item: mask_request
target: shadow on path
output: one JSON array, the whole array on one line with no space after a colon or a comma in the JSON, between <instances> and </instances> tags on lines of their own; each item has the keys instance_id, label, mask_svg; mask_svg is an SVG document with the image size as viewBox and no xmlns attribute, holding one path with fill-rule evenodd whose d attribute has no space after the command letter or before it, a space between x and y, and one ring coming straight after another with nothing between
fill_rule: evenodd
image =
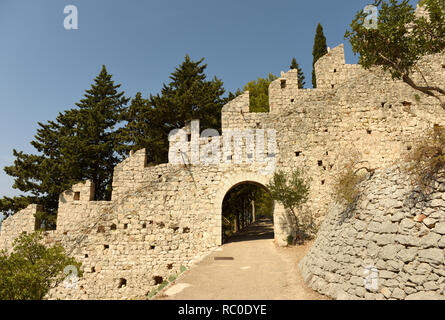
<instances>
[{"instance_id":1,"label":"shadow on path","mask_svg":"<svg viewBox=\"0 0 445 320\"><path fill-rule=\"evenodd\" d=\"M233 235L226 240L224 244L232 243L236 242L256 240L263 240L274 239L274 230L273 223L272 219L268 218L263 218L258 220L254 223L247 227L243 230Z\"/></svg>"}]
</instances>

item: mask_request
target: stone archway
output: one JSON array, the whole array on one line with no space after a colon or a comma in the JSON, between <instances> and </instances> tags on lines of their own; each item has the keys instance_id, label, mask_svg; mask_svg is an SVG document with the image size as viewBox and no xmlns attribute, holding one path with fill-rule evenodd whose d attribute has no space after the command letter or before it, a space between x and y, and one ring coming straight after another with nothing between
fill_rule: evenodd
<instances>
[{"instance_id":1,"label":"stone archway","mask_svg":"<svg viewBox=\"0 0 445 320\"><path fill-rule=\"evenodd\" d=\"M218 186L217 193L214 202L214 225L216 226L213 231L214 242L218 245L222 245L222 205L226 194L233 188L241 184L255 184L267 190L266 184L267 185L272 177L249 172L242 173L232 174L224 178ZM282 246L287 244L286 238L289 233L288 219L286 219L286 213L282 205L275 201L274 200L273 210L274 232L275 240L277 244Z\"/></svg>"}]
</instances>

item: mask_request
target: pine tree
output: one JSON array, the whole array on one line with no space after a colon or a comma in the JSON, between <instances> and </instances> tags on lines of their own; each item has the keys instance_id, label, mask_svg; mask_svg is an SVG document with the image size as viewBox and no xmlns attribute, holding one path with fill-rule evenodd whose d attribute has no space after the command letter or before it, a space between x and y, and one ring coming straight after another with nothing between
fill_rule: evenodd
<instances>
[{"instance_id":1,"label":"pine tree","mask_svg":"<svg viewBox=\"0 0 445 320\"><path fill-rule=\"evenodd\" d=\"M112 172L114 168L122 159L115 152L120 149L121 142L118 138L119 130L115 127L121 120L126 110L126 105L129 99L124 96L124 92L118 92L121 84L115 84L104 65L100 73L96 78L90 90L86 90L85 97L80 102L75 104L79 107L78 123L76 129L77 135L73 141L78 149L62 150L74 158L78 158L82 154L80 161L83 178L93 181L95 185L95 200L105 200L110 199L111 195Z\"/></svg>"},{"instance_id":2,"label":"pine tree","mask_svg":"<svg viewBox=\"0 0 445 320\"><path fill-rule=\"evenodd\" d=\"M121 160L115 152L118 147L116 124L120 121L124 106L128 101L123 92L116 92L120 85L115 85L104 65L90 90L86 91L85 98L76 104L79 108L72 109L59 113L55 121L50 121L46 124L38 123L39 127L34 140L30 143L36 150L38 154L27 154L13 150L13 154L16 158L13 165L4 168L5 172L14 178L13 188L22 191L24 195L12 198L6 197L0 200L0 212L7 216L14 213L31 203L42 204L44 213L39 213L39 218L46 228L54 227L55 218L57 213L59 194L69 188L75 183L88 179L92 180L96 185L95 200L109 199L111 192L111 179L114 166Z\"/></svg>"},{"instance_id":3,"label":"pine tree","mask_svg":"<svg viewBox=\"0 0 445 320\"><path fill-rule=\"evenodd\" d=\"M323 56L328 53L327 49L327 45L326 38L323 31L323 28L320 23L319 23L316 29L316 32L314 40L313 53L313 63L312 80L313 88L316 88L316 84L315 63Z\"/></svg>"},{"instance_id":4,"label":"pine tree","mask_svg":"<svg viewBox=\"0 0 445 320\"><path fill-rule=\"evenodd\" d=\"M297 62L295 58L293 58L291 64L290 69L293 70L295 69L298 70L298 88L300 89L304 88L305 83L305 79L304 74L302 70Z\"/></svg>"},{"instance_id":5,"label":"pine tree","mask_svg":"<svg viewBox=\"0 0 445 320\"><path fill-rule=\"evenodd\" d=\"M183 127L191 120L199 118L201 131L208 128L220 130L221 124L221 110L228 99L222 97L225 92L222 81L216 78L208 81L205 74L206 64L202 64L204 59L193 62L187 54L184 61L170 76L171 82L164 84L160 94L150 96L149 100L144 100L138 94L133 101L125 117L128 122L120 134L121 140L126 144L125 151L146 148L148 156L148 161L155 164L168 162L168 136L171 130Z\"/></svg>"}]
</instances>

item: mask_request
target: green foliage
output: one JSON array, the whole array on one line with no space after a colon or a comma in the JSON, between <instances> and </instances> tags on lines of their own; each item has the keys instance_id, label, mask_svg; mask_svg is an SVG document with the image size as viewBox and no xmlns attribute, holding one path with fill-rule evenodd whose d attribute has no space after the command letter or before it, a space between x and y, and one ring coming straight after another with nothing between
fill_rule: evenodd
<instances>
[{"instance_id":1,"label":"green foliage","mask_svg":"<svg viewBox=\"0 0 445 320\"><path fill-rule=\"evenodd\" d=\"M43 213L39 213L39 219L43 222L45 229L53 229L58 205L59 194L68 189L77 182L89 179L95 183L95 200L109 199L111 192L111 183L113 168L121 159L115 152L119 143L117 137L118 132L115 127L119 124L122 112L128 99L124 97L124 92L118 92L119 85L115 85L104 65L99 75L95 78L94 83L80 102L76 104L78 108L72 109L59 113L56 119L45 124L38 123L39 127L34 140L30 143L36 150L38 154L27 154L13 150L13 154L16 158L13 165L5 167L4 171L10 176L14 177L14 188L27 194L13 198L4 197L0 202L0 212L7 216L14 213L32 203L43 205Z\"/></svg>"},{"instance_id":2,"label":"green foliage","mask_svg":"<svg viewBox=\"0 0 445 320\"><path fill-rule=\"evenodd\" d=\"M418 140L415 147L407 157L408 164L407 168L407 172L412 176L413 182L416 186L420 187L424 192L428 190L434 180L439 172L445 170L445 126L436 125Z\"/></svg>"},{"instance_id":3,"label":"green foliage","mask_svg":"<svg viewBox=\"0 0 445 320\"><path fill-rule=\"evenodd\" d=\"M9 255L4 251L0 251L0 300L39 300L43 299L50 289L63 281L66 276L63 272L64 268L70 265L75 266L79 271L81 266L75 259L67 256L63 247L58 245L49 248L40 243L43 238L41 232L36 232L31 234L22 234L14 243L13 252ZM82 272L78 271L78 277L82 276Z\"/></svg>"},{"instance_id":4,"label":"green foliage","mask_svg":"<svg viewBox=\"0 0 445 320\"><path fill-rule=\"evenodd\" d=\"M168 135L171 130L184 127L188 121L199 118L201 131L210 128L219 130L221 126L221 109L228 100L222 97L225 92L222 81L216 78L208 81L205 72L207 65L202 63L204 59L193 62L187 54L184 61L170 76L171 82L164 84L160 94L150 95L149 99L143 99L139 92L134 99L130 107L123 117L128 123L121 131L120 139L125 145L120 151L127 154L130 150L147 149L147 162L156 164L168 162Z\"/></svg>"},{"instance_id":5,"label":"green foliage","mask_svg":"<svg viewBox=\"0 0 445 320\"><path fill-rule=\"evenodd\" d=\"M269 112L269 95L268 90L271 82L278 78L274 75L270 73L267 78L258 78L257 80L249 82L248 84L244 86L244 91L249 91L250 99L250 112Z\"/></svg>"},{"instance_id":6,"label":"green foliage","mask_svg":"<svg viewBox=\"0 0 445 320\"><path fill-rule=\"evenodd\" d=\"M300 89L304 88L305 83L305 79L304 74L302 70L297 62L295 58L293 58L291 64L290 69L293 70L298 70L298 88Z\"/></svg>"},{"instance_id":7,"label":"green foliage","mask_svg":"<svg viewBox=\"0 0 445 320\"><path fill-rule=\"evenodd\" d=\"M405 0L401 1L395 0L384 1L380 0L375 0L374 5L380 10L376 29L367 29L363 24L367 15L363 10L357 13L350 26L350 30L346 30L345 37L350 41L354 53L360 54L359 63L366 69L376 66L380 66L391 74L394 79L400 79L415 89L439 100L444 109L445 103L441 97L445 92L444 88L433 86L426 83L416 83L412 77L413 70L421 72L416 65L420 58L429 54L442 53L445 48L445 12L442 8L441 0L425 0L424 3L427 7L429 14L429 19L415 17L415 9Z\"/></svg>"},{"instance_id":8,"label":"green foliage","mask_svg":"<svg viewBox=\"0 0 445 320\"><path fill-rule=\"evenodd\" d=\"M313 88L317 88L315 69L315 63L323 56L328 53L327 48L327 43L326 38L323 31L323 28L320 23L317 26L314 40L313 53L312 51L313 57L313 61L312 80Z\"/></svg>"},{"instance_id":9,"label":"green foliage","mask_svg":"<svg viewBox=\"0 0 445 320\"><path fill-rule=\"evenodd\" d=\"M237 231L241 230L253 221L253 214L252 201L254 204L255 216L257 220L262 217L272 217L273 205L273 201L268 191L261 187L253 184L242 184L231 189L226 195L223 201L222 207L223 225L223 242Z\"/></svg>"},{"instance_id":10,"label":"green foliage","mask_svg":"<svg viewBox=\"0 0 445 320\"><path fill-rule=\"evenodd\" d=\"M271 182L267 186L271 194L272 198L280 202L287 209L294 211L298 208L303 204L307 202L309 194L310 188L310 179L304 177L303 170L297 169L292 172L289 177L285 172L281 171L276 172L273 177Z\"/></svg>"},{"instance_id":11,"label":"green foliage","mask_svg":"<svg viewBox=\"0 0 445 320\"><path fill-rule=\"evenodd\" d=\"M147 299L149 299L149 300L153 298L161 291L167 286L175 281L180 275L181 274L187 270L188 269L184 266L182 266L181 265L180 270L176 275L173 275L169 276L168 280L165 280L157 287L153 289L148 293L147 294Z\"/></svg>"},{"instance_id":12,"label":"green foliage","mask_svg":"<svg viewBox=\"0 0 445 320\"><path fill-rule=\"evenodd\" d=\"M294 242L302 243L306 239L310 238L312 234L315 230L315 226L311 212L302 209L302 205L306 203L308 199L310 190L310 183L311 179L307 178L302 170L296 169L289 175L281 171L276 172L273 177L271 182L267 186L271 194L271 197L279 202L288 210L293 214L295 225L296 236L290 235L287 239L288 242L296 243Z\"/></svg>"}]
</instances>

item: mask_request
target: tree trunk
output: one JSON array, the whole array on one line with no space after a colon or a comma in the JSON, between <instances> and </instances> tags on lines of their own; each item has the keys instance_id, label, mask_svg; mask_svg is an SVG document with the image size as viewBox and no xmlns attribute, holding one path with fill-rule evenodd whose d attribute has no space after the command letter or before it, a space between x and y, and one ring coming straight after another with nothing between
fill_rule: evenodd
<instances>
[{"instance_id":1,"label":"tree trunk","mask_svg":"<svg viewBox=\"0 0 445 320\"><path fill-rule=\"evenodd\" d=\"M252 222L253 224L256 220L255 205L255 200L253 200L251 201L252 209Z\"/></svg>"}]
</instances>

